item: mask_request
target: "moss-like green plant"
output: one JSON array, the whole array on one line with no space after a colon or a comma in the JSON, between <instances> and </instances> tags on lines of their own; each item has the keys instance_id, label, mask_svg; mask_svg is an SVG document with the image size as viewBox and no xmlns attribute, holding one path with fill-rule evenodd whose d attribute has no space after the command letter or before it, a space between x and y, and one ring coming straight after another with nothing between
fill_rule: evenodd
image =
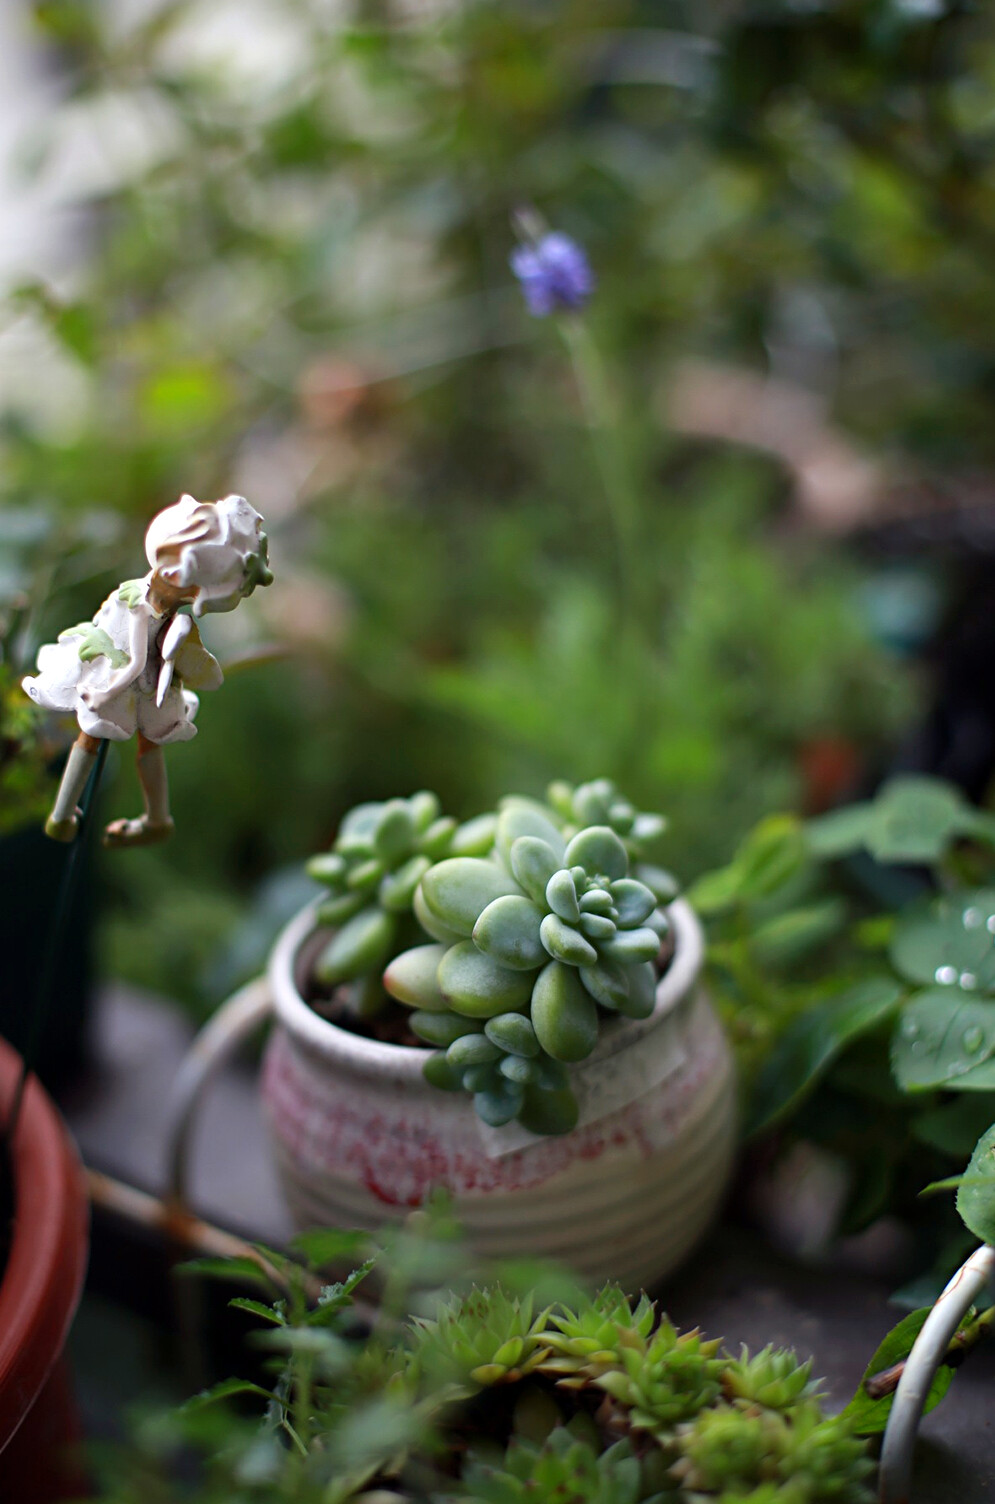
<instances>
[{"instance_id":1,"label":"moss-like green plant","mask_svg":"<svg viewBox=\"0 0 995 1504\"><path fill-rule=\"evenodd\" d=\"M495 1463L472 1457L464 1473L460 1498L471 1499L478 1504L533 1504L540 1500L547 1504L637 1504L648 1497L642 1492L640 1464L626 1441L618 1442L600 1454L586 1440L576 1437L568 1427L556 1428L541 1446L515 1439L501 1459Z\"/></svg>"},{"instance_id":2,"label":"moss-like green plant","mask_svg":"<svg viewBox=\"0 0 995 1504\"><path fill-rule=\"evenodd\" d=\"M435 942L397 955L385 971L384 986L394 997L414 1010L411 1022L417 1035L445 1050L426 1070L435 1085L472 1092L477 1113L488 1125L499 1126L516 1117L530 1130L546 1134L566 1132L577 1123L577 1106L565 1067L588 1058L598 1041L600 1020L612 1014L645 1019L653 1010L657 977L654 964L668 925L655 888L632 875L630 848L611 824L576 825L576 816L590 810L612 816L632 836L641 826L654 835L663 826L659 817L641 816L614 795L613 785L601 780L572 793L559 786L559 810L517 796L502 801L488 855L453 855L430 866L422 875L413 902L414 911Z\"/></svg>"}]
</instances>

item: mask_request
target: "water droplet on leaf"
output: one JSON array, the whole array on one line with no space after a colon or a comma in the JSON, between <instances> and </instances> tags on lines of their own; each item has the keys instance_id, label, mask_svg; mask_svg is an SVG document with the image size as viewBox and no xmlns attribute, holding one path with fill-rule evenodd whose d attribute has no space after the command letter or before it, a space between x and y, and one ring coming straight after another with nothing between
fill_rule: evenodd
<instances>
[{"instance_id":1,"label":"water droplet on leaf","mask_svg":"<svg viewBox=\"0 0 995 1504\"><path fill-rule=\"evenodd\" d=\"M962 920L965 929L973 929L978 927L982 922L983 917L980 909L974 906L970 906L963 911Z\"/></svg>"},{"instance_id":2,"label":"water droplet on leaf","mask_svg":"<svg viewBox=\"0 0 995 1504\"><path fill-rule=\"evenodd\" d=\"M972 973L965 971L960 974L959 980L960 986L966 990L974 990L977 986L977 977Z\"/></svg>"},{"instance_id":3,"label":"water droplet on leaf","mask_svg":"<svg viewBox=\"0 0 995 1504\"><path fill-rule=\"evenodd\" d=\"M956 968L951 965L947 964L937 968L935 974L935 979L939 984L946 985L952 985L956 983L958 979Z\"/></svg>"},{"instance_id":4,"label":"water droplet on leaf","mask_svg":"<svg viewBox=\"0 0 995 1504\"><path fill-rule=\"evenodd\" d=\"M977 1054L984 1042L984 1032L979 1025L972 1025L965 1030L962 1039L962 1045L967 1054Z\"/></svg>"}]
</instances>

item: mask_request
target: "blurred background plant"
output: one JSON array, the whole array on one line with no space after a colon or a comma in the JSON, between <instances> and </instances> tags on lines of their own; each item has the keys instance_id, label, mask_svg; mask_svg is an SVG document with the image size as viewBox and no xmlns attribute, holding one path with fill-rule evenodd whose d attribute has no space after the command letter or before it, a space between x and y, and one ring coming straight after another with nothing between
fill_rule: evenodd
<instances>
[{"instance_id":1,"label":"blurred background plant","mask_svg":"<svg viewBox=\"0 0 995 1504\"><path fill-rule=\"evenodd\" d=\"M0 516L51 515L58 552L95 518L108 520L96 578L45 589L19 630L15 665L137 567L146 519L178 494L243 490L268 519L277 584L210 636L234 674L170 769L180 840L106 864L105 968L204 1008L260 956L261 939L300 898L296 879L270 879L252 926L238 925L263 877L327 843L343 810L360 799L429 786L457 816L490 806L502 787L537 793L554 771L579 780L607 770L639 803L671 811L667 864L690 876L717 864L765 808L823 805L880 763L917 707L917 672L902 655L929 635L958 561L935 546L908 566L836 541L847 529L980 496L992 463L990 310L995 298L989 87L995 44L990 17L958 3L656 4L609 0L498 4L485 0L253 0L253 4L41 0L22 9L45 63L44 109L18 143L25 187L47 210L39 243L5 255L0 360ZM598 281L585 324L602 357L635 506L648 631L619 676L611 650L620 614L583 407L550 321L531 323L508 266L512 212L528 203L585 248ZM970 512L979 549L987 536L983 506Z\"/></svg>"}]
</instances>

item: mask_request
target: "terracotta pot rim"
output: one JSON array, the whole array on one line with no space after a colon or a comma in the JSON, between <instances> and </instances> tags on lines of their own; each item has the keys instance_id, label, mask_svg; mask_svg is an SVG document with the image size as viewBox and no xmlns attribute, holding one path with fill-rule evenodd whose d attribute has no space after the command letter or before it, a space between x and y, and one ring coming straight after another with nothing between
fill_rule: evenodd
<instances>
[{"instance_id":1,"label":"terracotta pot rim","mask_svg":"<svg viewBox=\"0 0 995 1504\"><path fill-rule=\"evenodd\" d=\"M85 1179L77 1151L54 1105L34 1076L26 1087L14 1148L15 1205L13 1235L0 1287L0 1450L6 1446L30 1410L61 1353L82 1291L88 1255L88 1202ZM0 1039L0 1099L6 1114L20 1067L20 1057Z\"/></svg>"},{"instance_id":2,"label":"terracotta pot rim","mask_svg":"<svg viewBox=\"0 0 995 1504\"><path fill-rule=\"evenodd\" d=\"M281 932L271 954L268 971L276 1017L292 1036L311 1053L357 1072L423 1085L422 1068L434 1049L375 1041L346 1029L320 1016L303 998L296 981L298 957L307 942L317 929L316 912L322 900L317 899L303 909ZM654 1011L645 1021L621 1018L602 1031L598 1046L585 1064L609 1058L660 1025L692 990L704 959L704 940L699 920L687 900L677 899L666 910L673 929L675 947L669 965L658 983Z\"/></svg>"}]
</instances>

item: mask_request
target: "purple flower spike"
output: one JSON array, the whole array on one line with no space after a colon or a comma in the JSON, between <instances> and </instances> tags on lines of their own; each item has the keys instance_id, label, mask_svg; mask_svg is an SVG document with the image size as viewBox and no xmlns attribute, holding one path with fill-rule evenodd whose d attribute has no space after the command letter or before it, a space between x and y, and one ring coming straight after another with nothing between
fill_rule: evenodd
<instances>
[{"instance_id":1,"label":"purple flower spike","mask_svg":"<svg viewBox=\"0 0 995 1504\"><path fill-rule=\"evenodd\" d=\"M558 310L579 310L594 290L595 279L584 249L564 233L551 232L543 235L533 244L519 246L510 257L511 268L521 284L529 312L536 317L545 317Z\"/></svg>"}]
</instances>

